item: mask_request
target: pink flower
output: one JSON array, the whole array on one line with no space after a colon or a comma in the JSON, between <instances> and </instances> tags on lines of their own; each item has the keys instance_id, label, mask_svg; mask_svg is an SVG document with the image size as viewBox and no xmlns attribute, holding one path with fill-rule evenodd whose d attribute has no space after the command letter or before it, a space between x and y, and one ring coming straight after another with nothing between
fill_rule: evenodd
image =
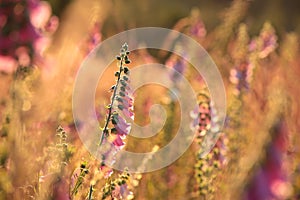
<instances>
[{"instance_id":1,"label":"pink flower","mask_svg":"<svg viewBox=\"0 0 300 200\"><path fill-rule=\"evenodd\" d=\"M250 183L245 195L247 198L245 199L255 199L259 200L268 199L280 199L278 200L288 199L291 193L291 187L288 183L288 176L286 171L283 166L284 160L284 156L287 152L287 146L286 142L288 131L285 121L281 121L274 126L274 133L272 141L266 149L266 159L260 167L254 176Z\"/></svg>"},{"instance_id":2,"label":"pink flower","mask_svg":"<svg viewBox=\"0 0 300 200\"><path fill-rule=\"evenodd\" d=\"M119 62L120 60L120 66L119 71L114 74L117 78L117 83L111 87L112 95L111 99L111 103L108 107L107 114L107 119L103 129L100 141L100 148L99 152L102 157L103 165L109 162L114 164L115 160L116 154L123 148L125 144L124 140L129 133L131 129L131 124L126 122L126 121L121 115L122 112L125 116L133 119L133 98L132 91L129 84L130 80L128 76L129 74L129 68L123 65L131 63L128 57L129 52L126 42L122 47L120 51L120 55L116 57ZM109 122L114 127L109 129Z\"/></svg>"},{"instance_id":3,"label":"pink flower","mask_svg":"<svg viewBox=\"0 0 300 200\"><path fill-rule=\"evenodd\" d=\"M51 18L51 6L46 2L41 2L38 0L25 0L23 5L20 0L14 1L1 1L0 6L0 54L2 58L0 61L0 70L9 73L11 73L16 70L16 67L12 65L10 60L15 59L17 65L22 66L30 66L38 60L41 59L41 54L48 42L44 39L49 38L49 33L53 33L56 29L53 25L55 23L57 28L58 21L56 17ZM10 57L11 59L5 59L4 61L3 57ZM48 31L47 28L50 28L52 32ZM50 22L52 28L48 27ZM46 31L48 35L45 34Z\"/></svg>"},{"instance_id":4,"label":"pink flower","mask_svg":"<svg viewBox=\"0 0 300 200\"><path fill-rule=\"evenodd\" d=\"M53 188L53 199L60 200L68 200L70 199L69 192L69 190L68 183L66 179L67 178L61 177L58 181L54 183Z\"/></svg>"},{"instance_id":5,"label":"pink flower","mask_svg":"<svg viewBox=\"0 0 300 200\"><path fill-rule=\"evenodd\" d=\"M260 33L259 37L252 40L249 45L249 50L250 52L254 51L258 51L258 54L259 58L265 58L276 49L278 45L277 42L277 36L276 36L274 28L269 23L265 23Z\"/></svg>"},{"instance_id":6,"label":"pink flower","mask_svg":"<svg viewBox=\"0 0 300 200\"><path fill-rule=\"evenodd\" d=\"M202 20L198 19L200 20L198 20L191 26L190 30L190 34L198 38L202 38L206 36L206 29L204 24Z\"/></svg>"},{"instance_id":7,"label":"pink flower","mask_svg":"<svg viewBox=\"0 0 300 200\"><path fill-rule=\"evenodd\" d=\"M238 95L242 91L248 91L250 88L250 84L252 80L253 72L253 68L254 68L253 64L248 61L241 63L235 67L235 68L230 71L230 76L229 80L235 85L236 89L235 93Z\"/></svg>"},{"instance_id":8,"label":"pink flower","mask_svg":"<svg viewBox=\"0 0 300 200\"><path fill-rule=\"evenodd\" d=\"M201 18L201 14L199 10L197 9L193 9L191 12L190 20L191 22L191 26L189 30L190 34L195 37L200 39L205 37L207 32L204 24Z\"/></svg>"},{"instance_id":9,"label":"pink flower","mask_svg":"<svg viewBox=\"0 0 300 200\"><path fill-rule=\"evenodd\" d=\"M122 112L125 116L132 119L133 121L134 119L134 114L131 110L125 109L123 109Z\"/></svg>"},{"instance_id":10,"label":"pink flower","mask_svg":"<svg viewBox=\"0 0 300 200\"><path fill-rule=\"evenodd\" d=\"M119 147L123 147L125 144L122 139L120 135L118 134L116 137L116 138L113 142L114 145Z\"/></svg>"},{"instance_id":11,"label":"pink flower","mask_svg":"<svg viewBox=\"0 0 300 200\"><path fill-rule=\"evenodd\" d=\"M209 128L211 130L215 127L212 125L216 125L211 121L212 117L211 114L213 114L209 107L209 104L204 102L201 102L197 108L190 112L190 115L193 120L190 126L192 130L196 131L197 129L198 133L198 137L201 137L205 135Z\"/></svg>"},{"instance_id":12,"label":"pink flower","mask_svg":"<svg viewBox=\"0 0 300 200\"><path fill-rule=\"evenodd\" d=\"M0 55L0 71L2 71L6 73L11 73L16 70L17 66L17 64L16 60L9 56L4 56Z\"/></svg>"},{"instance_id":13,"label":"pink flower","mask_svg":"<svg viewBox=\"0 0 300 200\"><path fill-rule=\"evenodd\" d=\"M166 62L166 65L172 67L174 71L172 73L171 71L170 77L171 81L173 81L175 83L181 80L182 77L185 71L186 67L186 60L185 62L184 58L172 57Z\"/></svg>"},{"instance_id":14,"label":"pink flower","mask_svg":"<svg viewBox=\"0 0 300 200\"><path fill-rule=\"evenodd\" d=\"M123 98L123 100L122 105L123 105L125 109L132 109L133 107L132 101L134 101L130 98Z\"/></svg>"},{"instance_id":15,"label":"pink flower","mask_svg":"<svg viewBox=\"0 0 300 200\"><path fill-rule=\"evenodd\" d=\"M40 2L34 1L36 2L30 1L32 2L30 8L30 21L33 26L38 29L44 29L46 26L51 16L51 9L50 4L44 1Z\"/></svg>"},{"instance_id":16,"label":"pink flower","mask_svg":"<svg viewBox=\"0 0 300 200\"><path fill-rule=\"evenodd\" d=\"M119 93L119 97L118 95L117 100L119 103L118 107L120 111L121 110L124 115L125 116L134 120L133 105L133 92L129 84L130 81L129 80L128 76L123 76L123 77L120 81L121 85Z\"/></svg>"},{"instance_id":17,"label":"pink flower","mask_svg":"<svg viewBox=\"0 0 300 200\"><path fill-rule=\"evenodd\" d=\"M88 43L87 51L88 53L92 51L101 41L102 37L102 35L100 31L100 25L99 23L95 23L95 24L89 35L87 43Z\"/></svg>"},{"instance_id":18,"label":"pink flower","mask_svg":"<svg viewBox=\"0 0 300 200\"><path fill-rule=\"evenodd\" d=\"M113 174L113 170L110 168L104 165L102 165L101 164L100 169L102 172L104 176L104 178L108 178Z\"/></svg>"},{"instance_id":19,"label":"pink flower","mask_svg":"<svg viewBox=\"0 0 300 200\"><path fill-rule=\"evenodd\" d=\"M129 133L131 129L131 124L127 123L121 116L117 115L118 120L117 120L116 124L114 124L115 127L117 131L117 134L121 135L125 135L129 134Z\"/></svg>"},{"instance_id":20,"label":"pink flower","mask_svg":"<svg viewBox=\"0 0 300 200\"><path fill-rule=\"evenodd\" d=\"M272 52L276 49L277 45L277 36L272 32L268 33L265 33L261 34L262 43L262 48L259 54L260 58L264 58L266 57Z\"/></svg>"}]
</instances>

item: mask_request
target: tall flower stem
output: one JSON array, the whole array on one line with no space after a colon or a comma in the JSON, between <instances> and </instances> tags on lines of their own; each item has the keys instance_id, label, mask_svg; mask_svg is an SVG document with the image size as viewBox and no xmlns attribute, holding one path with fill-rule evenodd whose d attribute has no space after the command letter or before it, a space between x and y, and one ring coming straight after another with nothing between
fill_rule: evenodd
<instances>
[{"instance_id":1,"label":"tall flower stem","mask_svg":"<svg viewBox=\"0 0 300 200\"><path fill-rule=\"evenodd\" d=\"M129 61L125 58L127 58L126 54L127 50L127 44L124 44L121 50L120 56L117 56L117 59L120 60L120 65L119 70L115 75L117 78L116 85L112 87L113 89L113 93L111 98L111 102L108 106L108 112L105 124L103 130L102 128L101 140L100 138L100 143L99 145L101 146L105 137L107 136L108 132L108 127L112 114L112 110L116 97L116 95L120 81L122 72L124 71L123 68L124 61ZM123 51L125 52L122 52Z\"/></svg>"}]
</instances>

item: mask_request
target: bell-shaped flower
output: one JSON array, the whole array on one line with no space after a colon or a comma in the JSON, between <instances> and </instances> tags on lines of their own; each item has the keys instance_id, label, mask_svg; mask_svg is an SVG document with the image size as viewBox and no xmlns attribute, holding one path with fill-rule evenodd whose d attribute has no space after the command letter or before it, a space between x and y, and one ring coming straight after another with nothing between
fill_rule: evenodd
<instances>
[{"instance_id":1,"label":"bell-shaped flower","mask_svg":"<svg viewBox=\"0 0 300 200\"><path fill-rule=\"evenodd\" d=\"M113 117L113 123L115 128L117 132L117 134L121 135L125 135L129 134L129 133L131 129L131 124L126 122L120 115L116 114Z\"/></svg>"},{"instance_id":2,"label":"bell-shaped flower","mask_svg":"<svg viewBox=\"0 0 300 200\"><path fill-rule=\"evenodd\" d=\"M114 145L121 148L125 145L125 143L120 135L116 135L116 136L113 142Z\"/></svg>"},{"instance_id":3,"label":"bell-shaped flower","mask_svg":"<svg viewBox=\"0 0 300 200\"><path fill-rule=\"evenodd\" d=\"M125 116L134 120L133 105L133 101L132 92L128 85L124 86L122 86L120 90L119 95L117 98L118 102L119 102L118 109L121 110L124 115Z\"/></svg>"}]
</instances>

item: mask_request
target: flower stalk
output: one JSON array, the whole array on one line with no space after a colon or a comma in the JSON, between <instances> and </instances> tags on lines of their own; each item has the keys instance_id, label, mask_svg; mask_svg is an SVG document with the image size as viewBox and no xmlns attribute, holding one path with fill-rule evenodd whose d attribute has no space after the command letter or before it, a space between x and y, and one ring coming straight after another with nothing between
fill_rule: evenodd
<instances>
[{"instance_id":1,"label":"flower stalk","mask_svg":"<svg viewBox=\"0 0 300 200\"><path fill-rule=\"evenodd\" d=\"M121 76L124 72L125 74L129 72L127 67L124 67L124 64L129 64L130 62L129 58L128 57L129 52L128 49L128 45L125 43L122 47L120 51L120 55L116 57L120 64L119 65L119 71L116 72L115 75L117 77L116 84L111 87L111 88L113 91L110 104L108 106L108 112L105 123L104 127L102 130L102 132L99 145L101 146L105 137L107 137L109 133L109 124L112 120L113 114L113 109L115 101L117 98L117 91L118 91L121 80ZM120 95L124 94L120 92ZM124 87L120 87L121 89ZM120 108L119 105L118 108Z\"/></svg>"}]
</instances>

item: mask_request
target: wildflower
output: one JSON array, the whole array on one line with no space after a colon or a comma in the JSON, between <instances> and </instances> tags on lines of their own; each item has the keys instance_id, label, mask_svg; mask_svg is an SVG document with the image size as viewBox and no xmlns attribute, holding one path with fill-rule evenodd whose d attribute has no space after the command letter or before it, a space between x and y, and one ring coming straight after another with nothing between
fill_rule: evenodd
<instances>
[{"instance_id":1,"label":"wildflower","mask_svg":"<svg viewBox=\"0 0 300 200\"><path fill-rule=\"evenodd\" d=\"M210 120L211 122L210 115L210 111L209 104L202 102L200 102L198 107L191 111L190 115L193 120L191 126L192 130L198 130L199 134L198 136L204 136L206 133L207 128L209 128Z\"/></svg>"},{"instance_id":2,"label":"wildflower","mask_svg":"<svg viewBox=\"0 0 300 200\"><path fill-rule=\"evenodd\" d=\"M130 80L128 75L125 75L120 80L120 82L119 95L115 97L118 102L118 104L117 108L122 111L122 112L124 115L125 116L133 120L134 120L133 107L134 100L133 99L133 92L130 86ZM126 67L127 68L124 68L124 74L125 72L128 74L129 74L129 69Z\"/></svg>"},{"instance_id":3,"label":"wildflower","mask_svg":"<svg viewBox=\"0 0 300 200\"><path fill-rule=\"evenodd\" d=\"M102 157L101 171L102 170L106 169L106 164L112 165L115 161L115 156L125 145L125 140L131 129L131 124L126 122L125 117L129 118L134 119L133 106L133 92L130 86L130 79L129 77L130 71L128 67L123 65L126 63L130 63L129 56L128 58L129 53L127 44L124 44L121 49L120 54L117 58L119 62L119 71L115 72L116 80L116 84L111 87L112 96L111 97L111 102L107 108L107 113L106 120L102 133L100 140L100 147L99 151ZM112 173L112 170L111 173L106 173L109 177Z\"/></svg>"},{"instance_id":4,"label":"wildflower","mask_svg":"<svg viewBox=\"0 0 300 200\"><path fill-rule=\"evenodd\" d=\"M57 17L51 17L51 6L46 2L41 2L37 0L19 0L15 1L1 1L0 6L0 25L1 29L0 36L0 70L9 73L15 71L18 66L24 67L31 66L36 59L41 59L41 55L48 44L50 40L48 35L53 33L56 29L58 25L58 21Z\"/></svg>"},{"instance_id":5,"label":"wildflower","mask_svg":"<svg viewBox=\"0 0 300 200\"><path fill-rule=\"evenodd\" d=\"M62 200L69 200L70 198L68 190L69 189L68 187L68 183L66 179L62 178L63 179L59 179L53 186L53 199Z\"/></svg>"},{"instance_id":6,"label":"wildflower","mask_svg":"<svg viewBox=\"0 0 300 200\"><path fill-rule=\"evenodd\" d=\"M173 83L175 83L181 80L181 77L182 75L185 71L186 65L186 61L177 57L171 57L166 63L166 65L172 67L174 70L175 71L170 74L170 78Z\"/></svg>"},{"instance_id":7,"label":"wildflower","mask_svg":"<svg viewBox=\"0 0 300 200\"><path fill-rule=\"evenodd\" d=\"M113 124L115 129L116 129L117 134L120 135L126 135L130 132L131 126L130 124L125 121L122 117L117 114L113 114L112 121Z\"/></svg>"},{"instance_id":8,"label":"wildflower","mask_svg":"<svg viewBox=\"0 0 300 200\"><path fill-rule=\"evenodd\" d=\"M261 49L259 55L260 58L264 58L266 57L272 52L276 49L277 45L277 37L275 33L274 28L269 23L265 23L262 29L259 37L261 41Z\"/></svg>"},{"instance_id":9,"label":"wildflower","mask_svg":"<svg viewBox=\"0 0 300 200\"><path fill-rule=\"evenodd\" d=\"M263 58L265 58L276 49L278 45L277 42L277 36L276 36L274 28L272 27L270 23L266 22L263 26L263 27L260 33L259 37L252 40L249 45L249 50L250 52L257 51L258 53L258 57L262 59Z\"/></svg>"},{"instance_id":10,"label":"wildflower","mask_svg":"<svg viewBox=\"0 0 300 200\"><path fill-rule=\"evenodd\" d=\"M207 32L204 24L200 17L200 11L198 9L194 9L191 11L191 15L190 19L191 21L190 34L195 37L200 39L205 37Z\"/></svg>"},{"instance_id":11,"label":"wildflower","mask_svg":"<svg viewBox=\"0 0 300 200\"><path fill-rule=\"evenodd\" d=\"M100 25L99 23L95 23L93 27L92 28L91 32L90 32L88 37L87 40L87 53L91 52L101 41L102 39L102 35L100 31Z\"/></svg>"},{"instance_id":12,"label":"wildflower","mask_svg":"<svg viewBox=\"0 0 300 200\"><path fill-rule=\"evenodd\" d=\"M70 197L71 197L75 196L78 192L79 188L81 187L85 177L88 174L89 170L87 164L87 162L81 162L80 164L80 168L75 169L73 173L72 174L70 186Z\"/></svg>"},{"instance_id":13,"label":"wildflower","mask_svg":"<svg viewBox=\"0 0 300 200\"><path fill-rule=\"evenodd\" d=\"M286 140L288 136L288 132L286 122L281 120L274 126L273 138L266 150L266 155L265 162L259 167L254 176L249 186L245 192L245 199L287 199L291 194L291 186L288 182L288 177L287 172L284 168L283 164L284 156L287 152L287 145Z\"/></svg>"},{"instance_id":14,"label":"wildflower","mask_svg":"<svg viewBox=\"0 0 300 200\"><path fill-rule=\"evenodd\" d=\"M116 178L107 182L103 188L102 189L102 199L105 199L110 196L110 197L118 199L128 199L132 193L133 192L128 191L127 186L127 182L130 176L130 175L126 170Z\"/></svg>"},{"instance_id":15,"label":"wildflower","mask_svg":"<svg viewBox=\"0 0 300 200\"><path fill-rule=\"evenodd\" d=\"M253 69L254 68L252 63L248 61L246 62L244 62L238 65L233 69L230 72L230 80L235 86L235 94L237 94L238 95L241 91L246 90L246 91L249 90L251 81L252 81Z\"/></svg>"},{"instance_id":16,"label":"wildflower","mask_svg":"<svg viewBox=\"0 0 300 200\"><path fill-rule=\"evenodd\" d=\"M191 129L198 132L200 134L196 136L199 138L201 138L206 135L208 130L211 134L214 134L220 131L218 123L219 123L219 119L215 110L213 102L210 101L208 96L205 94L200 93L199 98L204 98L204 100L199 101L198 105L194 110L190 112L190 115L193 120L191 124Z\"/></svg>"},{"instance_id":17,"label":"wildflower","mask_svg":"<svg viewBox=\"0 0 300 200\"><path fill-rule=\"evenodd\" d=\"M186 65L187 67L186 61L182 58L181 58L176 55L172 55L166 62L166 66L173 68L173 69L169 75L171 82L174 85L171 87L170 94L170 100L173 101L177 99L180 94L180 90L179 85L183 75L185 73ZM180 44L175 47L177 48L181 48Z\"/></svg>"},{"instance_id":18,"label":"wildflower","mask_svg":"<svg viewBox=\"0 0 300 200\"><path fill-rule=\"evenodd\" d=\"M123 140L121 135L117 135L115 141L114 139L113 143L115 146L123 147L125 144Z\"/></svg>"},{"instance_id":19,"label":"wildflower","mask_svg":"<svg viewBox=\"0 0 300 200\"><path fill-rule=\"evenodd\" d=\"M103 177L105 178L109 178L113 173L113 172L112 168L107 167L106 165L102 164L100 167L101 172L103 173Z\"/></svg>"},{"instance_id":20,"label":"wildflower","mask_svg":"<svg viewBox=\"0 0 300 200\"><path fill-rule=\"evenodd\" d=\"M200 195L204 196L214 191L213 181L216 177L217 173L215 170L225 165L226 163L225 152L226 154L226 139L224 135L221 136L213 148L206 157L202 157L201 153L204 149L200 149L197 155L197 162L195 165L195 175L198 185L198 190ZM220 134L220 126L218 125L219 121L214 105L206 94L200 94L198 98L204 98L204 100L200 100L197 108L196 108L189 114L193 120L191 126L192 130L196 131L198 143L201 146L206 136L211 137L215 134Z\"/></svg>"},{"instance_id":21,"label":"wildflower","mask_svg":"<svg viewBox=\"0 0 300 200\"><path fill-rule=\"evenodd\" d=\"M190 30L190 34L195 36L199 38L201 38L205 37L206 33L206 31L204 23L200 20L199 20L194 23L196 24L193 24Z\"/></svg>"}]
</instances>

